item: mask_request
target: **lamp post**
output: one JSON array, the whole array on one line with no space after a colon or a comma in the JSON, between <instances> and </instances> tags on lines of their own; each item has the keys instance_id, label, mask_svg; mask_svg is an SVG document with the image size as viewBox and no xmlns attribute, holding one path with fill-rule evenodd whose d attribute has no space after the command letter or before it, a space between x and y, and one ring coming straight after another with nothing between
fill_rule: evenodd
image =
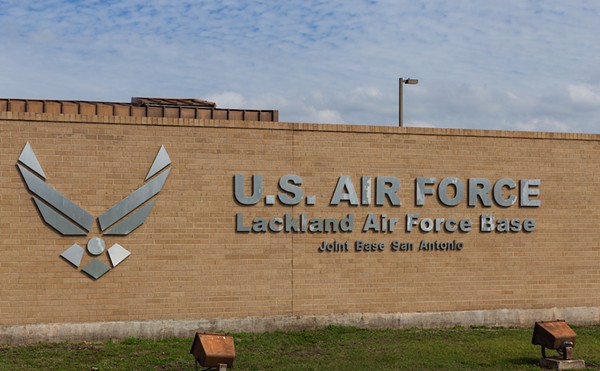
<instances>
[{"instance_id":1,"label":"lamp post","mask_svg":"<svg viewBox=\"0 0 600 371\"><path fill-rule=\"evenodd\" d=\"M403 127L403 84L409 84L413 85L418 84L418 80L416 79L409 79L411 78L406 79L400 78L399 81L399 127Z\"/></svg>"}]
</instances>

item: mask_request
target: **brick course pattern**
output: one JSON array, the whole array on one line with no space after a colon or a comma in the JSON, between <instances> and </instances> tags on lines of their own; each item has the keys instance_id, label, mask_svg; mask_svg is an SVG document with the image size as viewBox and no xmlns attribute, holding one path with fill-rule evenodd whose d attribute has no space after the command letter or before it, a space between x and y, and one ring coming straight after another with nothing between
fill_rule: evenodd
<instances>
[{"instance_id":1,"label":"brick course pattern","mask_svg":"<svg viewBox=\"0 0 600 371\"><path fill-rule=\"evenodd\" d=\"M600 307L600 161L600 135L332 125L161 117L68 112L63 108L62 112L0 111L0 327L34 324L201 319L224 319L269 316L341 315L351 313L384 313L534 309L570 307ZM43 222L15 165L26 142L30 142L47 176L47 183L96 217L141 186L160 145L166 148L173 163L171 173L146 222L129 236L103 236L108 247L117 242L133 253L120 265L95 282L60 258L60 253L76 242L83 246L90 237L101 235L96 222L88 237L63 237ZM541 207L469 207L464 202L455 207L445 207L429 195L425 207L415 206L415 177L447 177L491 179L540 179ZM274 217L289 213L296 217L305 212L309 217L340 218L353 213L356 222L353 233L235 233L235 213L242 213L247 224L254 217ZM360 196L360 176L389 176L399 178L401 206L368 206L328 205L339 176L350 176ZM254 206L241 206L234 200L233 177L239 173L246 175L246 191L249 195L251 174L263 174L265 195L277 195L279 177L288 174L300 175L305 195L316 195L316 205L265 205L264 199ZM418 214L422 217L469 218L474 222L471 233L404 232L405 214ZM478 231L480 214L492 214L498 218L535 218L536 230L530 233L486 233ZM321 243L339 241L384 242L387 250L381 252L319 253ZM362 222L370 212L399 218L398 230L390 233L361 232ZM459 241L465 245L462 251L416 251L420 241ZM389 247L393 240L415 243L415 252L392 252ZM86 254L84 264L92 259Z\"/></svg>"}]
</instances>

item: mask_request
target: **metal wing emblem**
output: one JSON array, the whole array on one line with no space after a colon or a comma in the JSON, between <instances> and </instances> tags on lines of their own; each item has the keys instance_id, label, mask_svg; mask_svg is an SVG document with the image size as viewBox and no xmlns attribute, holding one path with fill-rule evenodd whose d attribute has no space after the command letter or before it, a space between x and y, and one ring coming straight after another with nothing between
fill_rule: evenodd
<instances>
[{"instance_id":1,"label":"metal wing emblem","mask_svg":"<svg viewBox=\"0 0 600 371\"><path fill-rule=\"evenodd\" d=\"M85 236L90 232L94 217L88 213L45 182L46 176L29 142L27 142L17 162L17 166L34 201L43 220L61 234L69 236ZM171 161L165 147L161 146L145 179L146 183L102 214L98 219L100 230L106 235L127 235L143 224L147 218L154 204L153 198L162 190L170 171ZM60 255L78 268L85 252L81 246L74 244ZM96 258L81 270L96 279L111 269ZM119 244L114 244L107 252L113 268L131 254ZM98 237L94 237L87 242L87 250L92 255L100 255L104 250L104 241Z\"/></svg>"},{"instance_id":2,"label":"metal wing emblem","mask_svg":"<svg viewBox=\"0 0 600 371\"><path fill-rule=\"evenodd\" d=\"M81 235L85 236L90 230L93 221L93 217L79 206L75 204L53 188L45 183L45 175L28 141L19 158L17 166L29 190L32 194L36 205L44 221L63 235Z\"/></svg>"},{"instance_id":3,"label":"metal wing emblem","mask_svg":"<svg viewBox=\"0 0 600 371\"><path fill-rule=\"evenodd\" d=\"M165 148L162 145L146 177L146 180L155 177L109 209L98 218L101 231L108 235L127 235L144 223L151 209L154 204L154 200L147 203L146 202L160 192L169 174L171 161ZM161 172L164 168L168 168L165 171ZM144 207L139 207L145 203ZM159 172L160 174L154 177Z\"/></svg>"}]
</instances>

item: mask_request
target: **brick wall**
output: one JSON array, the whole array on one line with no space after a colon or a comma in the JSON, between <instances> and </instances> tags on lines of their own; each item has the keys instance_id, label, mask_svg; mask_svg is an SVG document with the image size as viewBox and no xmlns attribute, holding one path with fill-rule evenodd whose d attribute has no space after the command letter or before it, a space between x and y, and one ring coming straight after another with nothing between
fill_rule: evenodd
<instances>
[{"instance_id":1,"label":"brick wall","mask_svg":"<svg viewBox=\"0 0 600 371\"><path fill-rule=\"evenodd\" d=\"M300 124L14 112L0 112L0 312L0 326L48 323L244 318L254 316L294 316L374 313L461 311L566 307L600 307L600 242L597 222L600 211L599 135ZM64 237L43 222L15 165L26 142L30 143L47 176L47 183L96 217L140 186L161 144L167 149L174 167L146 222L129 236L103 236L108 246L116 242L132 252L131 257L96 281L91 279L58 256L75 242L84 247L89 238L101 235L96 222L88 237ZM541 207L470 207L464 202L454 207L443 206L435 198L427 195L425 207L415 206L415 177L457 177L466 183L468 178L540 179ZM333 218L354 214L355 224L353 233L235 233L235 214L242 213L247 224L254 217L276 217L286 214ZM399 178L401 207L369 206L328 205L339 176L350 176L360 196L360 176L389 176ZM240 206L234 199L233 176L244 173L248 195L252 173L264 175L264 195L277 195L279 177L288 174L300 175L305 195L316 195L316 205L265 205L264 199L254 206ZM473 230L468 233L404 232L405 214L436 218L472 218ZM535 218L536 230L530 233L479 232L479 215L492 214L499 218ZM360 232L368 213L399 218L398 229L392 233ZM464 244L462 251L417 251L420 241L457 241ZM387 244L384 252L354 252L352 247L357 240ZM319 253L321 243L335 241L351 245L348 253ZM413 252L392 252L389 245L395 240L414 243ZM92 260L86 253L83 264Z\"/></svg>"}]
</instances>

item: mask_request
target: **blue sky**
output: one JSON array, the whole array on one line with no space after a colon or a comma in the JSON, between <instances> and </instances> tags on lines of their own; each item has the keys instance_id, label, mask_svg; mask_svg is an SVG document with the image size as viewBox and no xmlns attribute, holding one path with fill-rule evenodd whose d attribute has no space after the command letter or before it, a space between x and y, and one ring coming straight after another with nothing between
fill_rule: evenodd
<instances>
[{"instance_id":1,"label":"blue sky","mask_svg":"<svg viewBox=\"0 0 600 371\"><path fill-rule=\"evenodd\" d=\"M137 1L0 0L0 98L71 99L107 101L129 101L132 96L197 98L213 100L221 108L279 109L280 121L359 124L396 126L398 121L398 77L419 78L419 85L404 86L405 125L409 126L600 133L600 2L595 0L497 0L281 1Z\"/></svg>"}]
</instances>

